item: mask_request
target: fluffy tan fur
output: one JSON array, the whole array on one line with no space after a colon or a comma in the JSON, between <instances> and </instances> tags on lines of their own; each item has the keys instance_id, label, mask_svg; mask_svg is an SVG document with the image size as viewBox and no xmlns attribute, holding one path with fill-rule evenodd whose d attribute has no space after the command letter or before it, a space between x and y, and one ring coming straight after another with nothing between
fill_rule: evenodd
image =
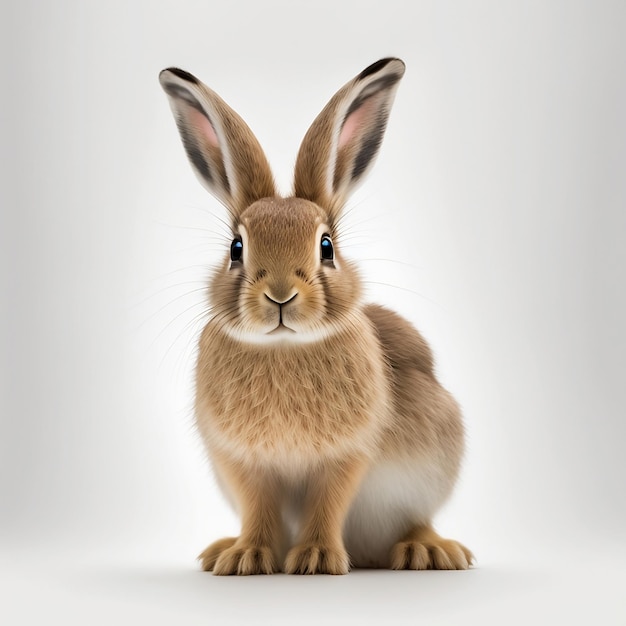
<instances>
[{"instance_id":1,"label":"fluffy tan fur","mask_svg":"<svg viewBox=\"0 0 626 626\"><path fill-rule=\"evenodd\" d=\"M388 111L405 66L398 59L385 59L369 67L337 93L307 132L298 157L294 198L275 197L269 165L249 129L214 93L182 70L166 70L161 76L192 164L205 183L231 210L234 237L242 251L240 258L229 258L214 272L209 289L213 315L201 335L197 369L196 413L198 426L220 485L242 517L241 536L215 541L200 556L203 568L220 575L282 572L344 574L353 566L404 569L468 569L472 553L457 542L439 537L432 528L432 517L453 489L463 451L463 429L458 405L436 380L431 351L422 337L407 321L383 307L362 304L359 274L335 247L332 259L320 254L321 239L333 239L345 198L371 164L384 132Z\"/></svg>"}]
</instances>

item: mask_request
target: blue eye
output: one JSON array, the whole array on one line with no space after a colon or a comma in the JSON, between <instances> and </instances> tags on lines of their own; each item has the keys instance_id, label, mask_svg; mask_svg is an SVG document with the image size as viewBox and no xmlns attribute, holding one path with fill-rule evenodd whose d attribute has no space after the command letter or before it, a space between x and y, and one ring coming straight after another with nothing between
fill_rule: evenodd
<instances>
[{"instance_id":1,"label":"blue eye","mask_svg":"<svg viewBox=\"0 0 626 626\"><path fill-rule=\"evenodd\" d=\"M236 262L241 261L243 250L243 244L240 238L235 238L231 244L230 253L231 261Z\"/></svg>"},{"instance_id":2,"label":"blue eye","mask_svg":"<svg viewBox=\"0 0 626 626\"><path fill-rule=\"evenodd\" d=\"M334 260L334 250L332 242L328 235L323 235L321 241L320 245L321 253L321 260Z\"/></svg>"}]
</instances>

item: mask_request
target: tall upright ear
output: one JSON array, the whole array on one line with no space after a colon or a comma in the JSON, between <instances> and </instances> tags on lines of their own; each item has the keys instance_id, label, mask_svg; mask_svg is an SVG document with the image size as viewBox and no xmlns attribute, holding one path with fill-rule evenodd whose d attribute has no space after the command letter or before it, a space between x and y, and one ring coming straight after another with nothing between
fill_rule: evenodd
<instances>
[{"instance_id":1,"label":"tall upright ear","mask_svg":"<svg viewBox=\"0 0 626 626\"><path fill-rule=\"evenodd\" d=\"M330 211L331 217L336 218L354 187L362 180L372 164L381 144L396 89L404 73L405 65L399 58L385 58L369 66L337 92L315 120L304 137L296 162L294 192L296 196L313 201Z\"/></svg>"},{"instance_id":2,"label":"tall upright ear","mask_svg":"<svg viewBox=\"0 0 626 626\"><path fill-rule=\"evenodd\" d=\"M227 207L235 220L246 207L259 199L276 195L274 180L267 160L257 140L245 122L221 98L192 75L178 68L169 68L160 73L159 80L168 97L187 155L201 183Z\"/></svg>"}]
</instances>

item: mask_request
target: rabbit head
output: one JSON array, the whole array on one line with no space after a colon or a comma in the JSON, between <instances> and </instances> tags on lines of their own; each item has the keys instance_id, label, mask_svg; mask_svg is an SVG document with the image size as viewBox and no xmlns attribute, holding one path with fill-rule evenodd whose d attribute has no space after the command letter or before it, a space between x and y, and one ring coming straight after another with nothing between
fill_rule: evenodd
<instances>
[{"instance_id":1,"label":"rabbit head","mask_svg":"<svg viewBox=\"0 0 626 626\"><path fill-rule=\"evenodd\" d=\"M350 326L361 294L361 287L356 268L342 257L336 241L338 219L349 195L362 180L372 164L382 141L395 91L404 72L404 63L398 59L382 59L368 67L336 93L312 124L304 138L296 160L293 196L285 198L278 196L268 162L258 142L244 121L215 93L187 72L173 68L161 71L160 82L168 96L187 155L200 181L229 210L233 241L227 256L211 278L210 293L214 317L229 336L252 343L307 342L320 340Z\"/></svg>"}]
</instances>

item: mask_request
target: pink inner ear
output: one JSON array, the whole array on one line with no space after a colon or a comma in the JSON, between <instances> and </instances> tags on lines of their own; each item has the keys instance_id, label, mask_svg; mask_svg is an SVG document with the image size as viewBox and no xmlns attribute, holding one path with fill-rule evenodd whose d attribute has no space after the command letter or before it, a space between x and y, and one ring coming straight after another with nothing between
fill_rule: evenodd
<instances>
[{"instance_id":1,"label":"pink inner ear","mask_svg":"<svg viewBox=\"0 0 626 626\"><path fill-rule=\"evenodd\" d=\"M361 132L363 128L367 126L372 116L376 110L376 97L370 97L357 109L347 117L340 132L337 149L339 150L352 142Z\"/></svg>"},{"instance_id":2,"label":"pink inner ear","mask_svg":"<svg viewBox=\"0 0 626 626\"><path fill-rule=\"evenodd\" d=\"M215 131L211 123L206 116L194 108L190 108L188 116L190 123L200 132L204 139L208 142L210 146L218 148L219 146L219 141Z\"/></svg>"}]
</instances>

